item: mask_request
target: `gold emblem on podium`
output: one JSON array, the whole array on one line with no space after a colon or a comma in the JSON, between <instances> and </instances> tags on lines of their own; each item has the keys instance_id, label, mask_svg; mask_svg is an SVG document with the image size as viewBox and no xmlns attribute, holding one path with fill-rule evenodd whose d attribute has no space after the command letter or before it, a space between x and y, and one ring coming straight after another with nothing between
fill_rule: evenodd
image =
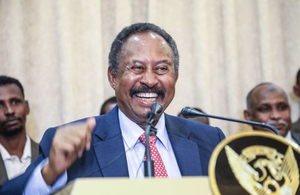
<instances>
[{"instance_id":1,"label":"gold emblem on podium","mask_svg":"<svg viewBox=\"0 0 300 195\"><path fill-rule=\"evenodd\" d=\"M212 189L215 194L235 194L268 195L289 195L300 194L299 185L299 169L298 165L300 161L299 147L279 136L263 132L249 132L236 135L226 139L216 148L211 158L209 170L209 176Z\"/></svg>"}]
</instances>

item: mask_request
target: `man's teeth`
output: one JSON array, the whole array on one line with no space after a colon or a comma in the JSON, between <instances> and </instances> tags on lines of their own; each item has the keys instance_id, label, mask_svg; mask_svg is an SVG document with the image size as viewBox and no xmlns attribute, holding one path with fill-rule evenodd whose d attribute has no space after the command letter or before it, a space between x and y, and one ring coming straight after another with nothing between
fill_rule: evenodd
<instances>
[{"instance_id":1,"label":"man's teeth","mask_svg":"<svg viewBox=\"0 0 300 195\"><path fill-rule=\"evenodd\" d=\"M135 95L143 100L151 101L155 101L158 96L158 94L156 93L139 93Z\"/></svg>"}]
</instances>

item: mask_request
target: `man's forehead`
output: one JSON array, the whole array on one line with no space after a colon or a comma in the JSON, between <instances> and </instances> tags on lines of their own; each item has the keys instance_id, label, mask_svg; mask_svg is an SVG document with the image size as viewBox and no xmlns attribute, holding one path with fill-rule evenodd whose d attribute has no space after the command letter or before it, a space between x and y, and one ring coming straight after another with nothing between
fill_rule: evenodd
<instances>
[{"instance_id":1,"label":"man's forehead","mask_svg":"<svg viewBox=\"0 0 300 195\"><path fill-rule=\"evenodd\" d=\"M139 54L143 54L145 52L155 52L159 51L163 53L173 60L173 51L171 47L163 37L156 33L151 31L147 32L143 32L131 35L128 38L125 42L122 47L122 56L126 55L128 56L139 53Z\"/></svg>"},{"instance_id":2,"label":"man's forehead","mask_svg":"<svg viewBox=\"0 0 300 195\"><path fill-rule=\"evenodd\" d=\"M0 85L0 96L10 95L19 96L23 98L23 96L21 90L17 85L12 83L13 84L10 84Z\"/></svg>"},{"instance_id":3,"label":"man's forehead","mask_svg":"<svg viewBox=\"0 0 300 195\"><path fill-rule=\"evenodd\" d=\"M162 36L155 32L151 31L144 31L146 32L141 32L130 35L127 39L127 40L129 39L133 39L134 41L138 41L143 40L143 37L147 37L153 39L153 40L158 39L164 42L165 43L167 43L165 39Z\"/></svg>"},{"instance_id":4,"label":"man's forehead","mask_svg":"<svg viewBox=\"0 0 300 195\"><path fill-rule=\"evenodd\" d=\"M128 37L123 45L123 47L124 49L124 46L133 45L138 45L145 46L153 43L154 42L158 42L162 45L170 47L166 40L160 35L156 33L151 31L146 31L148 32L142 32L131 35Z\"/></svg>"},{"instance_id":5,"label":"man's forehead","mask_svg":"<svg viewBox=\"0 0 300 195\"><path fill-rule=\"evenodd\" d=\"M267 104L267 103L271 104L283 102L288 104L288 101L286 96L283 91L277 88L266 86L262 86L258 88L254 91L254 92L251 99L254 104Z\"/></svg>"}]
</instances>

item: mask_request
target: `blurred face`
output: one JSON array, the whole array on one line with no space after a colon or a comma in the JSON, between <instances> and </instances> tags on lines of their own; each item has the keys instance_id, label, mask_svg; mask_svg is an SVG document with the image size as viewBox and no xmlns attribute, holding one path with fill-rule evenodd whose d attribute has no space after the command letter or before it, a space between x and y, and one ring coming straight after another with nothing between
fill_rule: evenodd
<instances>
[{"instance_id":1,"label":"blurred face","mask_svg":"<svg viewBox=\"0 0 300 195\"><path fill-rule=\"evenodd\" d=\"M116 105L118 103L108 103L107 105L106 103L105 109L105 113L107 113L113 109Z\"/></svg>"},{"instance_id":2,"label":"blurred face","mask_svg":"<svg viewBox=\"0 0 300 195\"><path fill-rule=\"evenodd\" d=\"M17 134L25 130L26 115L29 114L29 106L27 101L25 101L20 89L17 85L13 84L8 84L0 86L0 136L12 136Z\"/></svg>"},{"instance_id":3,"label":"blurred face","mask_svg":"<svg viewBox=\"0 0 300 195\"><path fill-rule=\"evenodd\" d=\"M175 73L172 50L166 41L158 34L151 32L146 32L144 33L136 34L129 37L124 44L122 48L122 59L119 65L118 74L115 76L109 68L108 73L109 79L111 86L115 89L115 93L118 100L118 105L122 112L133 121L140 125L142 128L147 119L147 113L151 110L151 106L154 102L158 102L162 104L164 111L172 100L175 93L175 86L177 79Z\"/></svg>"},{"instance_id":4,"label":"blurred face","mask_svg":"<svg viewBox=\"0 0 300 195\"><path fill-rule=\"evenodd\" d=\"M287 98L281 90L274 88L270 91L270 85L263 85L254 90L251 98L252 108L250 112L245 116L247 120L266 123L272 125L277 128L282 136L286 136L286 135L290 128L292 124L290 116L291 110ZM256 126L252 127L259 130L263 130L270 131L261 127L256 127Z\"/></svg>"}]
</instances>

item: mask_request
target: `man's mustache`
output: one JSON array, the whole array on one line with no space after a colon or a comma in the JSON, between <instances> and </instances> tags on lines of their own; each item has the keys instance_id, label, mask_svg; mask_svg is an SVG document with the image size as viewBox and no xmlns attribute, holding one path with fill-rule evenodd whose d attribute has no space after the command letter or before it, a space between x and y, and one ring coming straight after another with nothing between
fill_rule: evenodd
<instances>
[{"instance_id":1,"label":"man's mustache","mask_svg":"<svg viewBox=\"0 0 300 195\"><path fill-rule=\"evenodd\" d=\"M131 88L130 91L130 96L133 97L133 95L134 95L138 93L150 93L148 92L156 93L159 95L157 96L161 96L163 100L165 97L165 90L162 88L156 86L150 87L149 87L145 85L140 86L142 87L135 88Z\"/></svg>"},{"instance_id":2,"label":"man's mustache","mask_svg":"<svg viewBox=\"0 0 300 195\"><path fill-rule=\"evenodd\" d=\"M286 121L282 120L271 120L268 124L273 126L276 125L281 124L279 125L287 126L288 124Z\"/></svg>"},{"instance_id":3,"label":"man's mustache","mask_svg":"<svg viewBox=\"0 0 300 195\"><path fill-rule=\"evenodd\" d=\"M20 117L10 117L0 123L2 127L3 126L4 126L9 122L13 120L17 120L21 122L22 121Z\"/></svg>"}]
</instances>

